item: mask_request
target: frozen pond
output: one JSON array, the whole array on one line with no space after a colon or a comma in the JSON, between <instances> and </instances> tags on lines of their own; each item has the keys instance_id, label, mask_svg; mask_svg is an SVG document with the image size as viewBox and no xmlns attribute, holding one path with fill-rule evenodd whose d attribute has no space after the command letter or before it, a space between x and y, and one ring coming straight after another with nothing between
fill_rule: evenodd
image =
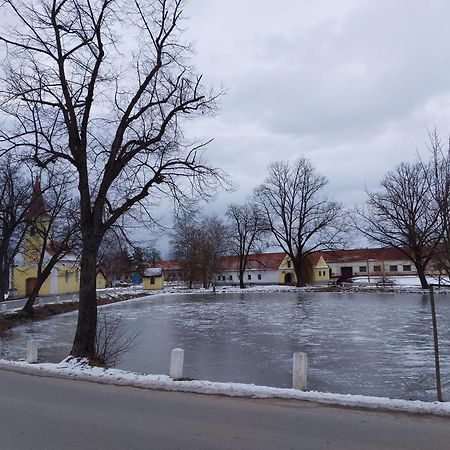
<instances>
[{"instance_id":1,"label":"frozen pond","mask_svg":"<svg viewBox=\"0 0 450 450\"><path fill-rule=\"evenodd\" d=\"M170 351L177 346L185 349L185 375L197 379L240 382L281 387L291 387L292 354L296 351L306 351L309 359L308 389L338 393L362 394L400 398L434 400L434 362L429 299L427 295L408 294L332 293L264 293L189 295L163 295L107 306L108 314L120 314L127 329L140 332L133 351L124 356L117 367L144 373L168 373ZM47 321L19 327L4 345L6 356L15 359L23 356L26 340L32 336L39 341L41 360L57 362L66 356L70 349L75 329L76 314L66 314ZM450 335L447 324L450 319L450 296L436 295L441 336L441 357L444 399L450 400Z\"/></svg>"}]
</instances>

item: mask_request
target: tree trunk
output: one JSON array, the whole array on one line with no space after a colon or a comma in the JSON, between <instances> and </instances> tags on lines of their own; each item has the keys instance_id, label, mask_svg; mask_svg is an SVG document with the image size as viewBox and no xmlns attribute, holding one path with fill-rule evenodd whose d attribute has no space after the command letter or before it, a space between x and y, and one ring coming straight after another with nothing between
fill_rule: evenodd
<instances>
[{"instance_id":1,"label":"tree trunk","mask_svg":"<svg viewBox=\"0 0 450 450\"><path fill-rule=\"evenodd\" d=\"M240 271L239 275L239 279L240 289L244 289L245 288L244 277L244 272L242 272Z\"/></svg>"},{"instance_id":2,"label":"tree trunk","mask_svg":"<svg viewBox=\"0 0 450 450\"><path fill-rule=\"evenodd\" d=\"M5 268L3 266L0 270L0 301L4 301L5 300L5 296L8 290L8 278L6 275L7 269L9 272L9 268Z\"/></svg>"},{"instance_id":3,"label":"tree trunk","mask_svg":"<svg viewBox=\"0 0 450 450\"><path fill-rule=\"evenodd\" d=\"M26 303L22 309L24 311L30 314L32 313L34 304L39 293L39 291L43 284L45 280L46 279L40 279L38 276L36 284L31 294L28 298Z\"/></svg>"},{"instance_id":4,"label":"tree trunk","mask_svg":"<svg viewBox=\"0 0 450 450\"><path fill-rule=\"evenodd\" d=\"M296 259L292 258L293 266L296 277L296 287L301 287L306 285L303 275L302 270L301 262L298 262Z\"/></svg>"},{"instance_id":5,"label":"tree trunk","mask_svg":"<svg viewBox=\"0 0 450 450\"><path fill-rule=\"evenodd\" d=\"M49 263L49 265L45 267L43 271L37 275L37 279L36 284L32 292L22 310L29 313L32 313L33 307L40 290L42 286L49 276L54 265Z\"/></svg>"},{"instance_id":6,"label":"tree trunk","mask_svg":"<svg viewBox=\"0 0 450 450\"><path fill-rule=\"evenodd\" d=\"M100 241L95 239L85 239L83 242L83 247L81 255L80 268L79 312L76 333L71 353L75 357L85 357L90 359L95 357L95 344L96 338L97 316L96 276L96 268L97 256L99 249Z\"/></svg>"},{"instance_id":7,"label":"tree trunk","mask_svg":"<svg viewBox=\"0 0 450 450\"><path fill-rule=\"evenodd\" d=\"M0 258L0 301L4 301L5 300L5 296L9 289L9 272L10 268L8 264L8 259L5 255L1 255Z\"/></svg>"},{"instance_id":8,"label":"tree trunk","mask_svg":"<svg viewBox=\"0 0 450 450\"><path fill-rule=\"evenodd\" d=\"M428 289L428 284L425 273L425 269L421 264L417 264L416 266L417 272L421 285L422 289Z\"/></svg>"}]
</instances>

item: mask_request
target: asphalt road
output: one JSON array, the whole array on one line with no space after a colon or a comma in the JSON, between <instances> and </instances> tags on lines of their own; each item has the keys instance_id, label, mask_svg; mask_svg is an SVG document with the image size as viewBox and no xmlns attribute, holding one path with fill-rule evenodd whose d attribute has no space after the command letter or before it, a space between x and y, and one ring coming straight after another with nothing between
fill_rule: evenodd
<instances>
[{"instance_id":1,"label":"asphalt road","mask_svg":"<svg viewBox=\"0 0 450 450\"><path fill-rule=\"evenodd\" d=\"M243 399L180 393L161 392L67 380L38 377L0 370L0 446L1 450L102 449L114 450L141 449L196 449L276 449L346 449L447 449L450 444L450 419L427 416L420 416L346 409L296 401Z\"/></svg>"}]
</instances>

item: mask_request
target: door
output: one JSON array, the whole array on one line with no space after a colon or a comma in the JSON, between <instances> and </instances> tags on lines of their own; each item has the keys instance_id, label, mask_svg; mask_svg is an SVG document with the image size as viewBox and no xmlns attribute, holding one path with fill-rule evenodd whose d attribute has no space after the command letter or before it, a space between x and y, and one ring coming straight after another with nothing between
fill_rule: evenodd
<instances>
[{"instance_id":1,"label":"door","mask_svg":"<svg viewBox=\"0 0 450 450\"><path fill-rule=\"evenodd\" d=\"M285 285L286 284L291 284L292 282L292 277L291 273L287 273L284 278Z\"/></svg>"},{"instance_id":2,"label":"door","mask_svg":"<svg viewBox=\"0 0 450 450\"><path fill-rule=\"evenodd\" d=\"M351 267L341 267L341 275L340 280L341 282L345 282L349 279L353 277L353 268Z\"/></svg>"},{"instance_id":3,"label":"door","mask_svg":"<svg viewBox=\"0 0 450 450\"><path fill-rule=\"evenodd\" d=\"M30 296L35 287L37 283L37 278L35 277L30 277L32 278L27 278L25 281L25 292L26 296Z\"/></svg>"}]
</instances>

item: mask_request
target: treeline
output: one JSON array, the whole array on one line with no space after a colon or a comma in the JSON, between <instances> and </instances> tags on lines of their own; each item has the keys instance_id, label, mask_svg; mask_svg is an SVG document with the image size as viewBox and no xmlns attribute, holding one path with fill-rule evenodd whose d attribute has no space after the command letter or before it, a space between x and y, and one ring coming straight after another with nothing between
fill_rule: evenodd
<instances>
[{"instance_id":1,"label":"treeline","mask_svg":"<svg viewBox=\"0 0 450 450\"><path fill-rule=\"evenodd\" d=\"M281 161L270 164L264 182L256 188L245 204L230 204L225 217L199 218L197 212L190 211L176 218L171 246L172 256L182 263L182 272L190 286L195 282L200 282L206 287L213 279L213 274L220 272L217 262L221 255L237 255L240 288L245 287L244 276L250 254L262 252L269 247L278 246L291 258L298 285L303 285L305 278L305 267L308 256L317 250L331 250L350 246L357 234L364 236L374 245L397 248L413 263L424 290L428 287L426 274L431 270L450 277L450 158L449 147L443 145L438 135L430 134L429 159L418 158L413 163L401 163L385 175L377 191L366 190L367 200L363 207L351 209L329 198L326 193L327 179L318 173L309 160L302 157L293 162Z\"/></svg>"}]
</instances>

